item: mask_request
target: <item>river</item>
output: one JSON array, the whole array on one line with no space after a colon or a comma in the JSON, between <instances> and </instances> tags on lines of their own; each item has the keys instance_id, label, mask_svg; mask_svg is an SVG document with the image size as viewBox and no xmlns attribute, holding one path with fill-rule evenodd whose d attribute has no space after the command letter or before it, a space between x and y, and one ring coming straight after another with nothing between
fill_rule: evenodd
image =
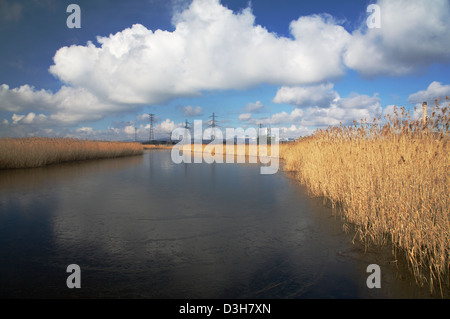
<instances>
[{"instance_id":1,"label":"river","mask_svg":"<svg viewBox=\"0 0 450 319\"><path fill-rule=\"evenodd\" d=\"M170 150L151 150L141 156L71 163L38 168L0 171L0 297L5 298L260 298L287 299L310 298L334 299L339 298L428 298L427 290L417 288L402 270L398 271L390 253L376 250L365 252L361 245L352 243L352 235L343 232L342 221L334 216L319 198L309 198L306 189L283 171L270 175L260 174L259 164L206 163L176 164L171 160ZM381 288L368 288L366 281L370 274L366 268L372 263L380 266ZM79 265L81 288L69 289L66 284L68 276L67 265Z\"/></svg>"}]
</instances>

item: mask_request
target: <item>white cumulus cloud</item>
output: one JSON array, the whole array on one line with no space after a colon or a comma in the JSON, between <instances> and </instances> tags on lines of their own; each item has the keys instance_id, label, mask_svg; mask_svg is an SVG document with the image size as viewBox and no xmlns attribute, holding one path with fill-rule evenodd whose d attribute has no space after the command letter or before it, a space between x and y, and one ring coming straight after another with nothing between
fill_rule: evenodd
<instances>
[{"instance_id":1,"label":"white cumulus cloud","mask_svg":"<svg viewBox=\"0 0 450 319\"><path fill-rule=\"evenodd\" d=\"M445 101L445 97L450 96L450 85L444 85L440 82L435 81L430 84L426 90L422 90L418 92L411 94L408 99L409 102L415 104L422 104L423 101L429 103L434 102L437 98L441 101Z\"/></svg>"},{"instance_id":2,"label":"white cumulus cloud","mask_svg":"<svg viewBox=\"0 0 450 319\"><path fill-rule=\"evenodd\" d=\"M315 86L309 86L283 87L278 90L274 99L274 103L287 103L297 108L290 114L283 112L272 115L271 118L265 121L275 123L299 123L305 126L320 126L320 127L344 124L349 124L355 120L359 121L363 119L370 121L381 114L382 108L378 94L371 96L353 93L346 97L341 97L333 88L333 84L323 84Z\"/></svg>"},{"instance_id":3,"label":"white cumulus cloud","mask_svg":"<svg viewBox=\"0 0 450 319\"><path fill-rule=\"evenodd\" d=\"M414 73L423 69L436 62L450 63L450 2L446 0L378 0L380 10L381 28L367 28L366 24L352 33L352 38L344 55L345 64L349 67L356 70L367 77L385 75L397 76Z\"/></svg>"},{"instance_id":4,"label":"white cumulus cloud","mask_svg":"<svg viewBox=\"0 0 450 319\"><path fill-rule=\"evenodd\" d=\"M203 108L199 106L194 107L192 106L182 106L181 109L184 115L189 117L194 116L198 116L203 114Z\"/></svg>"},{"instance_id":5,"label":"white cumulus cloud","mask_svg":"<svg viewBox=\"0 0 450 319\"><path fill-rule=\"evenodd\" d=\"M194 0L188 9L176 15L173 20L176 29L172 32L159 30L152 31L139 24L107 37L97 37L98 47L90 42L85 46L73 46L60 48L54 56L54 64L50 68L50 72L69 85L87 88L101 98L115 103L138 104L157 104L177 97L199 95L204 90L227 89L240 89L261 83L284 84L298 84L322 81L329 78L343 75L345 70L340 56L351 35L342 27L337 25L330 16L314 16L302 17L292 22L290 27L293 38L280 37L261 26L255 24L255 17L249 8L236 14L220 4L218 0Z\"/></svg>"},{"instance_id":6,"label":"white cumulus cloud","mask_svg":"<svg viewBox=\"0 0 450 319\"><path fill-rule=\"evenodd\" d=\"M241 121L248 121L252 116L252 114L250 113L243 113L239 115L238 118Z\"/></svg>"},{"instance_id":7,"label":"white cumulus cloud","mask_svg":"<svg viewBox=\"0 0 450 319\"><path fill-rule=\"evenodd\" d=\"M291 87L287 87L283 86L277 91L276 95L273 100L274 103L285 103L297 106L298 107L309 107L313 106L324 107L328 107L338 96L337 92L333 90L334 85L331 83L326 84L322 84L314 86L303 87L301 86Z\"/></svg>"},{"instance_id":8,"label":"white cumulus cloud","mask_svg":"<svg viewBox=\"0 0 450 319\"><path fill-rule=\"evenodd\" d=\"M245 106L244 111L250 113L256 113L261 112L264 108L264 106L262 102L261 101L257 101L254 103L249 103Z\"/></svg>"}]
</instances>

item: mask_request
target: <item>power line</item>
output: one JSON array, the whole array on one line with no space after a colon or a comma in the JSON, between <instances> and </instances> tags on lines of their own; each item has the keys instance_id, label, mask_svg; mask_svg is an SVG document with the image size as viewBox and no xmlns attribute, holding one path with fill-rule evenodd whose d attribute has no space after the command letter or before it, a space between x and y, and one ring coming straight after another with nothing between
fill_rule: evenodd
<instances>
[{"instance_id":1,"label":"power line","mask_svg":"<svg viewBox=\"0 0 450 319\"><path fill-rule=\"evenodd\" d=\"M185 122L184 128L188 130L190 129L189 124L190 124L186 119Z\"/></svg>"},{"instance_id":2,"label":"power line","mask_svg":"<svg viewBox=\"0 0 450 319\"><path fill-rule=\"evenodd\" d=\"M211 131L211 139L214 140L215 138L215 133L214 135L215 130L218 126L216 118L217 117L214 112L213 111L212 116L208 117L211 118L209 126L212 130Z\"/></svg>"},{"instance_id":3,"label":"power line","mask_svg":"<svg viewBox=\"0 0 450 319\"><path fill-rule=\"evenodd\" d=\"M258 126L258 138L261 134L261 131L263 126L262 123L259 123Z\"/></svg>"},{"instance_id":4,"label":"power line","mask_svg":"<svg viewBox=\"0 0 450 319\"><path fill-rule=\"evenodd\" d=\"M265 127L265 130L263 130L263 124L261 123L258 124L257 139L257 143L259 144L261 140L259 139L264 138L269 145L272 141L272 136L270 124Z\"/></svg>"},{"instance_id":5,"label":"power line","mask_svg":"<svg viewBox=\"0 0 450 319\"><path fill-rule=\"evenodd\" d=\"M150 125L149 140L150 142L154 140L154 130L153 126L154 118L154 114L149 114Z\"/></svg>"},{"instance_id":6,"label":"power line","mask_svg":"<svg viewBox=\"0 0 450 319\"><path fill-rule=\"evenodd\" d=\"M186 118L185 123L183 127L185 130L184 134L184 138L187 138L185 137L190 135L188 134L190 130L190 124L187 120Z\"/></svg>"}]
</instances>

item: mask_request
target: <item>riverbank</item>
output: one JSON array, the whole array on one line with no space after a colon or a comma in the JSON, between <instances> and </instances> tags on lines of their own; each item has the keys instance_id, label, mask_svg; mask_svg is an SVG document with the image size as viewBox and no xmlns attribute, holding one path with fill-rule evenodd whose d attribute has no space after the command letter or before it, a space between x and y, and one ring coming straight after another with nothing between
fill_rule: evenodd
<instances>
[{"instance_id":1,"label":"riverbank","mask_svg":"<svg viewBox=\"0 0 450 319\"><path fill-rule=\"evenodd\" d=\"M0 169L27 168L31 168L60 163L87 160L139 155L143 154L143 146L139 143L117 142L96 141L82 140L67 138L0 138Z\"/></svg>"},{"instance_id":2,"label":"riverbank","mask_svg":"<svg viewBox=\"0 0 450 319\"><path fill-rule=\"evenodd\" d=\"M425 126L421 120L414 120L403 109L388 117L384 125L378 122L355 124L349 127L337 127L317 131L311 136L283 149L282 154L285 161L285 169L294 172L298 181L307 186L312 196L324 196L344 219L349 229L354 228L357 237L366 245L391 245L396 259L405 259L417 283L439 293L449 290L450 284L449 268L450 262L450 220L449 216L450 200L448 195L450 190L449 170L450 166L449 147L449 116L446 108L436 107Z\"/></svg>"}]
</instances>

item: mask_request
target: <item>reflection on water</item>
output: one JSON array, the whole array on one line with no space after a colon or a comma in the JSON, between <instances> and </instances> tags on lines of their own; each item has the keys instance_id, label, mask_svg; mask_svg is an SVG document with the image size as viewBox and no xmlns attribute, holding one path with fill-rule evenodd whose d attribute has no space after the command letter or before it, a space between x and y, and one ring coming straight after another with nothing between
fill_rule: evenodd
<instances>
[{"instance_id":1,"label":"reflection on water","mask_svg":"<svg viewBox=\"0 0 450 319\"><path fill-rule=\"evenodd\" d=\"M181 298L316 298L426 297L424 292L397 278L388 255L373 253L364 254L360 246L351 244L351 238L343 233L341 223L333 218L319 200L308 198L305 190L282 172L272 175L260 175L259 164L173 164L169 151L152 150L143 156L51 166L37 169L0 172L0 297ZM377 262L382 268L382 289L371 290L366 287L366 266ZM71 290L66 287L66 266L77 263L81 269L81 289Z\"/></svg>"}]
</instances>

